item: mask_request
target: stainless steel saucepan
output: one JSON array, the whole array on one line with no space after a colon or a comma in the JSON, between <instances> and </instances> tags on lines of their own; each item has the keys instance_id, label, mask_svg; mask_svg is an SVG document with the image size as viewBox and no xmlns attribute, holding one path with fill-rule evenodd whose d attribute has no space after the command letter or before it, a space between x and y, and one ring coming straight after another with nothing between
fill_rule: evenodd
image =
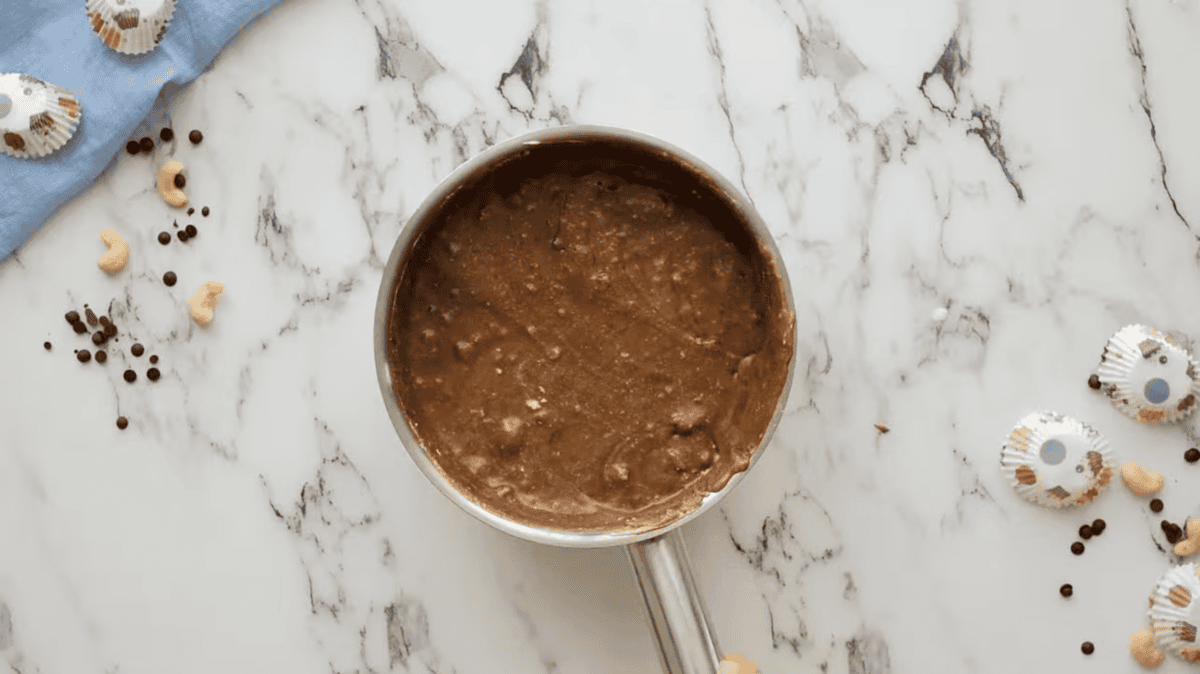
<instances>
[{"instance_id":1,"label":"stainless steel saucepan","mask_svg":"<svg viewBox=\"0 0 1200 674\"><path fill-rule=\"evenodd\" d=\"M697 189L708 189L730 209L772 258L780 276L788 308L794 316L794 301L781 256L764 222L746 198L730 182L696 158L659 139L626 130L594 126L568 126L532 132L498 144L471 158L450 174L416 210L397 239L384 271L377 300L374 327L374 352L380 390L397 434L420 470L453 503L480 520L505 533L542 544L575 548L626 546L660 652L664 671L670 674L717 674L722 659L712 624L692 575L680 527L713 507L740 482L746 472L737 473L721 491L709 494L695 510L655 530L627 533L593 533L540 528L508 520L476 504L451 485L415 437L395 393L387 355L387 329L397 281L405 267L407 254L446 200L483 177L498 170L515 157L549 147L579 146L584 152L598 143L658 162L668 161L696 179ZM749 464L752 468L771 438L780 419L791 385L796 360L789 360L787 381L768 429Z\"/></svg>"}]
</instances>

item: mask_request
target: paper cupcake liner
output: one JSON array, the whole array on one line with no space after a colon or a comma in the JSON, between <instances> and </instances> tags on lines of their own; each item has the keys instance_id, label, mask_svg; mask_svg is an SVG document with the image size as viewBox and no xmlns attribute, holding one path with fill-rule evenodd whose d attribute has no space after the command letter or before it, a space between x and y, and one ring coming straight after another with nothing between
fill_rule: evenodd
<instances>
[{"instance_id":1,"label":"paper cupcake liner","mask_svg":"<svg viewBox=\"0 0 1200 674\"><path fill-rule=\"evenodd\" d=\"M1173 423L1184 419L1194 412L1200 391L1200 366L1190 353L1171 338L1152 328L1140 325L1131 325L1123 328L1111 337L1103 353L1097 372L1102 390L1119 410L1133 418L1148 423Z\"/></svg>"},{"instance_id":2,"label":"paper cupcake liner","mask_svg":"<svg viewBox=\"0 0 1200 674\"><path fill-rule=\"evenodd\" d=\"M1152 595L1149 615L1158 646L1165 652L1191 662L1200 663L1200 644L1197 640L1197 631L1200 626L1200 566L1190 563L1172 568L1161 578Z\"/></svg>"},{"instance_id":3,"label":"paper cupcake liner","mask_svg":"<svg viewBox=\"0 0 1200 674\"><path fill-rule=\"evenodd\" d=\"M1116 466L1108 443L1098 431L1082 422L1054 412L1031 413L1020 420L1003 443L1000 456L1001 468L1019 495L1036 504L1049 507L1067 508L1088 504L1107 488L1115 476Z\"/></svg>"},{"instance_id":4,"label":"paper cupcake liner","mask_svg":"<svg viewBox=\"0 0 1200 674\"><path fill-rule=\"evenodd\" d=\"M22 158L43 157L59 149L73 136L81 118L81 103L66 89L23 74L0 74L0 150L12 156Z\"/></svg>"},{"instance_id":5,"label":"paper cupcake liner","mask_svg":"<svg viewBox=\"0 0 1200 674\"><path fill-rule=\"evenodd\" d=\"M161 41L173 15L175 5L174 0L87 0L86 7L90 24L93 30L105 45L121 53L135 55L147 53L156 48Z\"/></svg>"}]
</instances>

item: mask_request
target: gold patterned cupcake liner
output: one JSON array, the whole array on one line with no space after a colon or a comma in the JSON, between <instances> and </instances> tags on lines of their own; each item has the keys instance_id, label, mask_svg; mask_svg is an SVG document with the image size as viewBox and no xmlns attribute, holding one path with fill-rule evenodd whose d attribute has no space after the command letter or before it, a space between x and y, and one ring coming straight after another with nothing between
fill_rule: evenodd
<instances>
[{"instance_id":1,"label":"gold patterned cupcake liner","mask_svg":"<svg viewBox=\"0 0 1200 674\"><path fill-rule=\"evenodd\" d=\"M1197 628L1200 624L1200 567L1193 563L1187 563L1173 568L1163 575L1151 596L1149 615L1156 642L1162 650L1176 657L1195 663L1200 663L1200 645L1197 641Z\"/></svg>"},{"instance_id":2,"label":"gold patterned cupcake liner","mask_svg":"<svg viewBox=\"0 0 1200 674\"><path fill-rule=\"evenodd\" d=\"M175 7L174 0L87 0L86 8L89 21L93 30L105 45L120 53L134 55L143 54L154 50L161 41L170 23Z\"/></svg>"},{"instance_id":3,"label":"gold patterned cupcake liner","mask_svg":"<svg viewBox=\"0 0 1200 674\"><path fill-rule=\"evenodd\" d=\"M81 118L81 105L77 98L65 89L25 74L0 74L0 150L12 156L22 158L42 157L51 154L66 144L74 134Z\"/></svg>"},{"instance_id":4,"label":"gold patterned cupcake liner","mask_svg":"<svg viewBox=\"0 0 1200 674\"><path fill-rule=\"evenodd\" d=\"M1122 413L1143 422L1157 424L1178 422L1192 414L1200 391L1200 366L1190 353L1173 339L1152 328L1140 325L1129 325L1120 330L1110 338L1104 350L1097 372L1102 391Z\"/></svg>"},{"instance_id":5,"label":"gold patterned cupcake liner","mask_svg":"<svg viewBox=\"0 0 1200 674\"><path fill-rule=\"evenodd\" d=\"M1055 412L1036 412L1028 415L1020 420L1003 443L1000 458L1002 470L1018 494L1030 502L1047 507L1068 508L1088 504L1107 488L1115 476L1116 466L1108 443L1098 431L1083 422Z\"/></svg>"}]
</instances>

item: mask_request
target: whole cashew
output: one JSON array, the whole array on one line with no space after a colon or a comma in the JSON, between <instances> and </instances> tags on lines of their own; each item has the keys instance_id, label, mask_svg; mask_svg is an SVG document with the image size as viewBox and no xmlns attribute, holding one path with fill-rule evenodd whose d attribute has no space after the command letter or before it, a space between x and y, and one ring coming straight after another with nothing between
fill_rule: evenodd
<instances>
[{"instance_id":1,"label":"whole cashew","mask_svg":"<svg viewBox=\"0 0 1200 674\"><path fill-rule=\"evenodd\" d=\"M113 228L103 230L100 234L101 241L109 248L99 259L98 264L103 271L112 274L118 273L123 270L130 256L130 248L125 238Z\"/></svg>"},{"instance_id":2,"label":"whole cashew","mask_svg":"<svg viewBox=\"0 0 1200 674\"><path fill-rule=\"evenodd\" d=\"M1188 521L1186 529L1187 533L1186 538L1175 545L1174 550L1177 555L1181 557L1187 557L1196 553L1200 548L1200 518L1193 518Z\"/></svg>"},{"instance_id":3,"label":"whole cashew","mask_svg":"<svg viewBox=\"0 0 1200 674\"><path fill-rule=\"evenodd\" d=\"M1164 661L1166 654L1155 645L1153 632L1147 629L1135 632L1130 639L1130 653L1137 662L1145 667L1156 667Z\"/></svg>"},{"instance_id":4,"label":"whole cashew","mask_svg":"<svg viewBox=\"0 0 1200 674\"><path fill-rule=\"evenodd\" d=\"M214 319L214 310L219 298L225 289L224 285L218 282L209 281L202 284L195 292L188 304L189 313L195 322L202 326L208 326Z\"/></svg>"},{"instance_id":5,"label":"whole cashew","mask_svg":"<svg viewBox=\"0 0 1200 674\"><path fill-rule=\"evenodd\" d=\"M188 205L188 200L183 191L175 186L175 176L180 174L184 168L181 162L175 161L170 161L163 166L158 175L157 186L159 194L167 204L173 207L183 207Z\"/></svg>"},{"instance_id":6,"label":"whole cashew","mask_svg":"<svg viewBox=\"0 0 1200 674\"><path fill-rule=\"evenodd\" d=\"M1134 462L1125 462L1121 468L1121 475L1127 487L1135 494L1141 496L1151 495L1159 491L1165 483L1165 477L1158 471L1146 471L1140 463Z\"/></svg>"}]
</instances>

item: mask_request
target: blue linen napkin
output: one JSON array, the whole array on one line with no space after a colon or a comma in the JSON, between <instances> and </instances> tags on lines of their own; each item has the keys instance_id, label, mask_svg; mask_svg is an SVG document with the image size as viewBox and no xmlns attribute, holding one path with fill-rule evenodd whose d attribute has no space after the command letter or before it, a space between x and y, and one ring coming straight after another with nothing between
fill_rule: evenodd
<instances>
[{"instance_id":1,"label":"blue linen napkin","mask_svg":"<svg viewBox=\"0 0 1200 674\"><path fill-rule=\"evenodd\" d=\"M281 0L176 0L174 15L160 45L152 52L138 56L122 55L105 46L91 29L85 8L87 0L4 0L0 22L0 73L23 73L68 89L81 101L82 119L71 141L48 157L23 159L0 153L0 262L26 242L57 208L91 184L125 145L134 129L146 118L163 89L172 95L198 77L222 49L242 28ZM186 128L175 131L186 136Z\"/></svg>"}]
</instances>

